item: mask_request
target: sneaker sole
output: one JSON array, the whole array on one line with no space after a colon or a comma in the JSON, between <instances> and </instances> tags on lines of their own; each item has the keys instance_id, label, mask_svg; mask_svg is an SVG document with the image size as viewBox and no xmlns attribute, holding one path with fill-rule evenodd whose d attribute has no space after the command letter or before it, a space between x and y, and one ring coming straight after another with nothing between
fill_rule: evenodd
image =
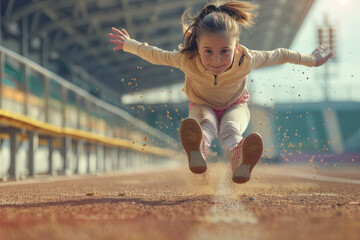
<instances>
[{"instance_id":1,"label":"sneaker sole","mask_svg":"<svg viewBox=\"0 0 360 240\"><path fill-rule=\"evenodd\" d=\"M196 174L200 174L204 173L207 169L207 165L205 160L202 156L200 152L200 145L202 138L202 132L201 128L199 124L195 119L191 118L186 118L182 123L180 127L180 139L188 158L189 167L192 172Z\"/></svg>"},{"instance_id":2,"label":"sneaker sole","mask_svg":"<svg viewBox=\"0 0 360 240\"><path fill-rule=\"evenodd\" d=\"M236 183L245 183L250 180L250 178L251 172L261 157L263 152L263 144L262 139L260 135L256 133L253 133L248 136L247 137L244 142L242 155L243 161L239 166L234 172L232 180Z\"/></svg>"}]
</instances>

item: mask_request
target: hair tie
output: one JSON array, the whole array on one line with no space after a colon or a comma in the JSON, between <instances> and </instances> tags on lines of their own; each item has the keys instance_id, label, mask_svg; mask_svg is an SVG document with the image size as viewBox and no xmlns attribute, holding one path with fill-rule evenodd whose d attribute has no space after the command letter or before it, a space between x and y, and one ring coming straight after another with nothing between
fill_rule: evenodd
<instances>
[{"instance_id":1,"label":"hair tie","mask_svg":"<svg viewBox=\"0 0 360 240\"><path fill-rule=\"evenodd\" d=\"M221 12L222 11L221 8L216 6L212 4L211 4L209 5L208 5L206 9L208 10L208 13L215 12Z\"/></svg>"},{"instance_id":2,"label":"hair tie","mask_svg":"<svg viewBox=\"0 0 360 240\"><path fill-rule=\"evenodd\" d=\"M199 20L201 21L203 19L209 14L213 12L222 12L221 8L214 5L215 4L211 4L209 5L205 8L202 11L199 16Z\"/></svg>"}]
</instances>

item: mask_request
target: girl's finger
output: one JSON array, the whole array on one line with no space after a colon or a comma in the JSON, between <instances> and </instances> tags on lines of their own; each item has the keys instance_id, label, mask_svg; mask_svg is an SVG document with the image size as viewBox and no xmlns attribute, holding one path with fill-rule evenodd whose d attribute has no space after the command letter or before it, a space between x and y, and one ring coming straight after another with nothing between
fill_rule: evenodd
<instances>
[{"instance_id":1,"label":"girl's finger","mask_svg":"<svg viewBox=\"0 0 360 240\"><path fill-rule=\"evenodd\" d=\"M120 36L110 33L109 32L108 36L115 39L120 39Z\"/></svg>"},{"instance_id":2,"label":"girl's finger","mask_svg":"<svg viewBox=\"0 0 360 240\"><path fill-rule=\"evenodd\" d=\"M114 27L112 27L112 31L119 35L120 35L124 34L118 29Z\"/></svg>"},{"instance_id":3,"label":"girl's finger","mask_svg":"<svg viewBox=\"0 0 360 240\"><path fill-rule=\"evenodd\" d=\"M122 29L122 31L125 35L129 37L129 35L125 29Z\"/></svg>"},{"instance_id":4,"label":"girl's finger","mask_svg":"<svg viewBox=\"0 0 360 240\"><path fill-rule=\"evenodd\" d=\"M119 40L110 39L110 42L117 44L123 44L123 41Z\"/></svg>"},{"instance_id":5,"label":"girl's finger","mask_svg":"<svg viewBox=\"0 0 360 240\"><path fill-rule=\"evenodd\" d=\"M331 58L334 54L335 53L331 52L326 56L325 57L326 61Z\"/></svg>"}]
</instances>

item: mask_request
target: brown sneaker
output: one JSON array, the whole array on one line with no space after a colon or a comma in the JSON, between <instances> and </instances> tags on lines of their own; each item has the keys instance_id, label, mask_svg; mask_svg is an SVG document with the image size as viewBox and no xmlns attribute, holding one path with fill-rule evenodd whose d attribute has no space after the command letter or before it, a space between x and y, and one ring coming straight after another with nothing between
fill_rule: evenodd
<instances>
[{"instance_id":1,"label":"brown sneaker","mask_svg":"<svg viewBox=\"0 0 360 240\"><path fill-rule=\"evenodd\" d=\"M180 139L188 158L189 167L192 172L198 174L204 173L207 169L206 158L206 150L205 141L203 135L202 130L199 124L196 119L190 118L186 118L182 123L180 127Z\"/></svg>"},{"instance_id":2,"label":"brown sneaker","mask_svg":"<svg viewBox=\"0 0 360 240\"><path fill-rule=\"evenodd\" d=\"M231 159L231 163L233 174L232 180L236 183L245 183L250 180L250 176L251 172L258 161L260 159L263 152L263 144L261 136L257 133L252 133L241 140L234 150L234 152Z\"/></svg>"}]
</instances>

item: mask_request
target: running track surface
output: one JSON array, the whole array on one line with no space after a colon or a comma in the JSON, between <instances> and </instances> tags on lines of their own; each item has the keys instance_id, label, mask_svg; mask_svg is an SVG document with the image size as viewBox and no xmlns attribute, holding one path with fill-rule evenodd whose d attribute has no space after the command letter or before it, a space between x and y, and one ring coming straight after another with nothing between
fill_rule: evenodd
<instances>
[{"instance_id":1,"label":"running track surface","mask_svg":"<svg viewBox=\"0 0 360 240\"><path fill-rule=\"evenodd\" d=\"M66 177L39 178L16 182L0 182L0 240L27 239L81 240L144 239L268 239L330 239L360 239L360 167L325 169L317 169L307 166L277 165L260 165L256 167L249 182L240 186L230 181L229 166L219 163L210 165L206 175L193 175L184 165L158 171L131 173Z\"/></svg>"}]
</instances>

